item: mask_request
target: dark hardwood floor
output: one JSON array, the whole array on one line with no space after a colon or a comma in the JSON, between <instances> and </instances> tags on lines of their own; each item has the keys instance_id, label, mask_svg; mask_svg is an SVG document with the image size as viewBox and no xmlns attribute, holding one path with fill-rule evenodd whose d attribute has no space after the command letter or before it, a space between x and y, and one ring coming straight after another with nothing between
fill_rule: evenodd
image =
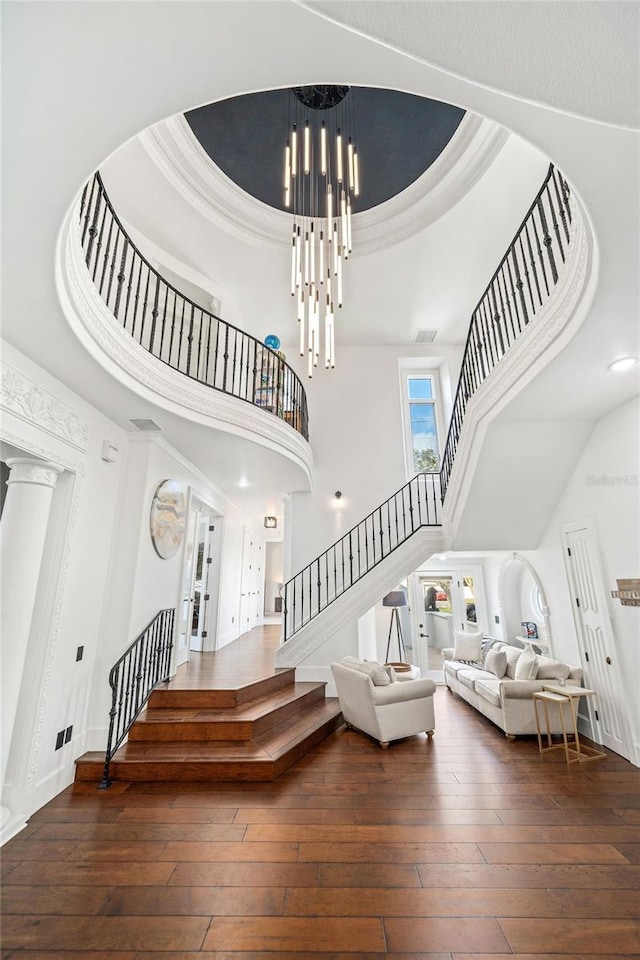
<instances>
[{"instance_id":1,"label":"dark hardwood floor","mask_svg":"<svg viewBox=\"0 0 640 960\"><path fill-rule=\"evenodd\" d=\"M384 752L364 735L342 728L273 783L117 783L104 792L85 782L71 786L31 818L28 827L2 849L2 960L315 960L372 960L383 955L397 960L496 960L506 955L525 960L570 960L640 958L640 771L611 753L606 760L568 769L559 753L540 758L535 739L507 742L502 732L440 686L436 694L436 734L431 744L424 735L397 742ZM233 650L222 651L215 667L220 683L227 668L246 676L264 670L275 630L245 638L244 662L233 662ZM194 670L215 669L201 658ZM191 684L186 675L175 682Z\"/></svg>"}]
</instances>

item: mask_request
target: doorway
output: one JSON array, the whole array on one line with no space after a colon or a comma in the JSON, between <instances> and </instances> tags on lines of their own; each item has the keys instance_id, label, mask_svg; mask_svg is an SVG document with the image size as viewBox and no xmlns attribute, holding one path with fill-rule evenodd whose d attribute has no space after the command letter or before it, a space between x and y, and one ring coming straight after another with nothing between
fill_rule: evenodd
<instances>
[{"instance_id":1,"label":"doorway","mask_svg":"<svg viewBox=\"0 0 640 960\"><path fill-rule=\"evenodd\" d=\"M607 601L595 532L588 520L562 525L561 530L564 548L563 552L574 619L583 665L585 686L594 690L598 696L587 700L594 740L634 763L631 737L627 717L626 703L615 643L607 608Z\"/></svg>"},{"instance_id":2,"label":"doorway","mask_svg":"<svg viewBox=\"0 0 640 960\"><path fill-rule=\"evenodd\" d=\"M215 648L208 641L213 620L211 614L213 590L215 586L214 569L215 517L210 508L192 499L189 509L185 539L176 659L176 667L188 661L192 652Z\"/></svg>"},{"instance_id":3,"label":"doorway","mask_svg":"<svg viewBox=\"0 0 640 960\"><path fill-rule=\"evenodd\" d=\"M416 638L416 663L420 666L422 675L441 682L443 678L442 650L454 646L454 631L474 632L486 630L486 614L481 567L466 566L455 569L445 569L419 570L411 576L411 604L413 633Z\"/></svg>"}]
</instances>

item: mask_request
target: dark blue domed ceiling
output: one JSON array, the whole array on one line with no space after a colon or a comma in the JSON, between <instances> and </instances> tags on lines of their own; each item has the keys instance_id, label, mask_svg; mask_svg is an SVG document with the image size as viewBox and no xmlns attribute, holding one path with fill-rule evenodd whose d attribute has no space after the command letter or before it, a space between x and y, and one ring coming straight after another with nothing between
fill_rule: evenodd
<instances>
[{"instance_id":1,"label":"dark blue domed ceiling","mask_svg":"<svg viewBox=\"0 0 640 960\"><path fill-rule=\"evenodd\" d=\"M361 195L354 203L354 212L370 209L402 192L431 166L452 138L464 115L464 111L448 104L390 90L352 86L345 101L355 122L362 184ZM291 112L291 91L284 89L236 97L204 106L184 114L189 126L212 161L235 183L249 194L272 207L285 211L283 199L283 155Z\"/></svg>"}]
</instances>

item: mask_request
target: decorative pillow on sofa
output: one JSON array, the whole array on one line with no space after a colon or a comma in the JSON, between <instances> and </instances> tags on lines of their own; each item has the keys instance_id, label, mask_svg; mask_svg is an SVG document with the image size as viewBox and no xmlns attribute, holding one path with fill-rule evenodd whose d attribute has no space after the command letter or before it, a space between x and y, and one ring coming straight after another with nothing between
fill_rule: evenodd
<instances>
[{"instance_id":1,"label":"decorative pillow on sofa","mask_svg":"<svg viewBox=\"0 0 640 960\"><path fill-rule=\"evenodd\" d=\"M455 631L454 636L455 647L453 659L457 661L472 664L482 663L482 632L472 633Z\"/></svg>"},{"instance_id":2,"label":"decorative pillow on sofa","mask_svg":"<svg viewBox=\"0 0 640 960\"><path fill-rule=\"evenodd\" d=\"M495 650L491 649L487 653L484 664L485 671L492 673L500 680L505 676L507 669L507 656L505 651L501 649Z\"/></svg>"},{"instance_id":3,"label":"decorative pillow on sofa","mask_svg":"<svg viewBox=\"0 0 640 960\"><path fill-rule=\"evenodd\" d=\"M368 675L375 686L385 686L391 684L391 678L384 666L376 662L362 661L353 657L344 657L342 662L350 667Z\"/></svg>"},{"instance_id":4,"label":"decorative pillow on sofa","mask_svg":"<svg viewBox=\"0 0 640 960\"><path fill-rule=\"evenodd\" d=\"M527 644L518 659L515 669L514 679L527 681L536 679L538 671L538 658L530 644Z\"/></svg>"},{"instance_id":5,"label":"decorative pillow on sofa","mask_svg":"<svg viewBox=\"0 0 640 960\"><path fill-rule=\"evenodd\" d=\"M506 676L511 679L515 679L515 671L519 660L523 651L508 644L503 647L507 657L507 667Z\"/></svg>"},{"instance_id":6,"label":"decorative pillow on sofa","mask_svg":"<svg viewBox=\"0 0 640 960\"><path fill-rule=\"evenodd\" d=\"M571 671L570 665L560 661L542 656L538 656L538 666L537 679L543 679L548 680L555 679L560 680L568 678Z\"/></svg>"}]
</instances>

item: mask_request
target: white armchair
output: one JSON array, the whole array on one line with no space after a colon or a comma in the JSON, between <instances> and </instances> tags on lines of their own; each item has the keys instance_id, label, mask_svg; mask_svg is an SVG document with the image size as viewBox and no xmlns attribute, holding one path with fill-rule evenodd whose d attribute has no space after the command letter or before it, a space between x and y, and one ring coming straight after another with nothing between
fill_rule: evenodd
<instances>
[{"instance_id":1,"label":"white armchair","mask_svg":"<svg viewBox=\"0 0 640 960\"><path fill-rule=\"evenodd\" d=\"M378 740L382 748L386 749L391 741L426 731L429 740L433 736L435 725L433 698L436 687L434 681L427 679L418 679L402 682L394 681L381 665L347 658L349 662L341 661L332 663L331 667L343 716L347 724L364 732ZM384 673L386 681L381 677Z\"/></svg>"}]
</instances>

